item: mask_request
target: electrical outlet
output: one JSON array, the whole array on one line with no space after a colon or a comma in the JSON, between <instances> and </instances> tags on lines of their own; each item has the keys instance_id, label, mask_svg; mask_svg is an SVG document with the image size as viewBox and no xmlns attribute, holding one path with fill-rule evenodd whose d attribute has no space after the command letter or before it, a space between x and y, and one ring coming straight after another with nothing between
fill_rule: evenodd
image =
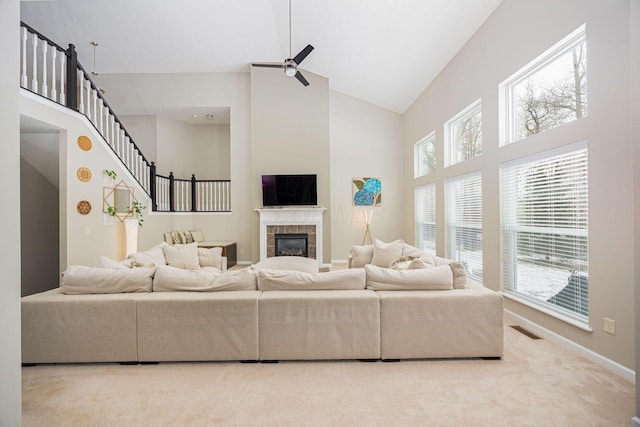
<instances>
[{"instance_id":1,"label":"electrical outlet","mask_svg":"<svg viewBox=\"0 0 640 427\"><path fill-rule=\"evenodd\" d=\"M615 320L607 318L604 318L604 331L613 335L615 335Z\"/></svg>"},{"instance_id":2,"label":"electrical outlet","mask_svg":"<svg viewBox=\"0 0 640 427\"><path fill-rule=\"evenodd\" d=\"M87 235L91 234L91 227L89 226L85 226L84 231L85 234Z\"/></svg>"}]
</instances>

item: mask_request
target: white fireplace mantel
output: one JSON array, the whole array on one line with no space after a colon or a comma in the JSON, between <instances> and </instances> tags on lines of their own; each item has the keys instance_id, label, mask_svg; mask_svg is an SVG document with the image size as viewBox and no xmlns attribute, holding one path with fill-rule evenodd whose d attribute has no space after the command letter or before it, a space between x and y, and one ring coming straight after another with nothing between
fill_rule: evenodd
<instances>
[{"instance_id":1,"label":"white fireplace mantel","mask_svg":"<svg viewBox=\"0 0 640 427\"><path fill-rule=\"evenodd\" d=\"M282 225L314 225L316 229L316 258L320 265L323 265L323 214L326 208L322 207L275 207L273 208L264 208L254 209L259 213L260 219L260 260L267 258L267 226Z\"/></svg>"}]
</instances>

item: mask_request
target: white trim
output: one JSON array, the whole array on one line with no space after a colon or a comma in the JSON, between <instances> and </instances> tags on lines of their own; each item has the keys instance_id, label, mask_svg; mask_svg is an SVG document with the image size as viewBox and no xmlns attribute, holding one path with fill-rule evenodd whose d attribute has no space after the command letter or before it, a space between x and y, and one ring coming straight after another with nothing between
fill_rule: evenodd
<instances>
[{"instance_id":1,"label":"white trim","mask_svg":"<svg viewBox=\"0 0 640 427\"><path fill-rule=\"evenodd\" d=\"M589 332L593 332L593 329L585 322L550 308L536 301L532 301L528 298L517 293L505 290L498 292L504 297L510 299L534 309L557 319L583 330Z\"/></svg>"},{"instance_id":2,"label":"white trim","mask_svg":"<svg viewBox=\"0 0 640 427\"><path fill-rule=\"evenodd\" d=\"M506 316L511 318L519 323L527 329L546 339L567 349L571 350L603 367L613 373L633 384L635 383L635 371L632 370L622 365L572 341L533 322L508 310L504 310Z\"/></svg>"},{"instance_id":3,"label":"white trim","mask_svg":"<svg viewBox=\"0 0 640 427\"><path fill-rule=\"evenodd\" d=\"M341 259L343 260L331 260L331 264L348 264L348 261L345 259Z\"/></svg>"},{"instance_id":4,"label":"white trim","mask_svg":"<svg viewBox=\"0 0 640 427\"><path fill-rule=\"evenodd\" d=\"M631 420L631 427L640 427L640 417L636 416L634 416Z\"/></svg>"}]
</instances>

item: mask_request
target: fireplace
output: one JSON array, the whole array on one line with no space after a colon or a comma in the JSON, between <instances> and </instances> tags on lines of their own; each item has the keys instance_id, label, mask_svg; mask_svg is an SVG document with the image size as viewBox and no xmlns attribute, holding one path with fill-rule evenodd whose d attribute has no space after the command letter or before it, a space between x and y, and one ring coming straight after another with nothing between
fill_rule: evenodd
<instances>
[{"instance_id":1,"label":"fireplace","mask_svg":"<svg viewBox=\"0 0 640 427\"><path fill-rule=\"evenodd\" d=\"M304 233L298 233L292 234L289 233L285 234L275 234L274 238L275 240L275 256L297 256L308 257L308 234Z\"/></svg>"}]
</instances>

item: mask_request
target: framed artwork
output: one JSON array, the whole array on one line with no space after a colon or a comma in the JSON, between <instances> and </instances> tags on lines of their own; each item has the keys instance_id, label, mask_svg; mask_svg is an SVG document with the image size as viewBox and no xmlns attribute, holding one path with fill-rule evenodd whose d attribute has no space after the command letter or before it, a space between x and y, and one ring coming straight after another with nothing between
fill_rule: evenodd
<instances>
[{"instance_id":1,"label":"framed artwork","mask_svg":"<svg viewBox=\"0 0 640 427\"><path fill-rule=\"evenodd\" d=\"M352 178L352 184L353 196L352 198L354 206L370 206L377 207L381 206L381 181L379 178L371 177L363 177L359 178Z\"/></svg>"}]
</instances>

